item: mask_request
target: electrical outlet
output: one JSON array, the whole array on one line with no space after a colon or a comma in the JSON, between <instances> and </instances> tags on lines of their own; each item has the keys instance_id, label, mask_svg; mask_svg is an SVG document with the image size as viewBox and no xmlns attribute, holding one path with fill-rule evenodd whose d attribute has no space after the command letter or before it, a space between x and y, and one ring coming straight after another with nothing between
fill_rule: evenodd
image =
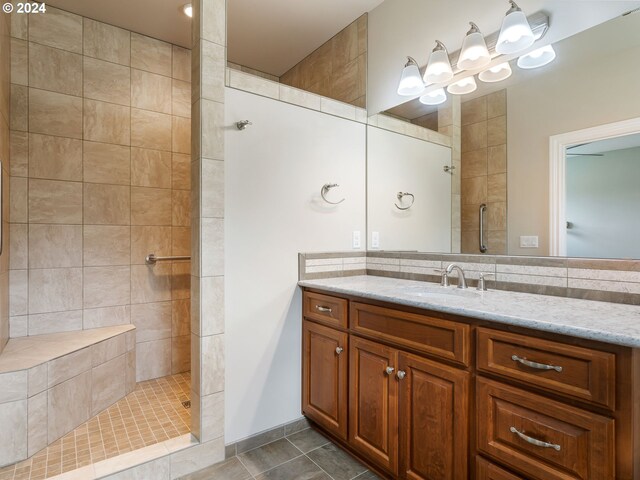
<instances>
[{"instance_id":1,"label":"electrical outlet","mask_svg":"<svg viewBox=\"0 0 640 480\"><path fill-rule=\"evenodd\" d=\"M371 248L380 248L380 241L379 232L374 232L376 231L372 232L372 237Z\"/></svg>"},{"instance_id":2,"label":"electrical outlet","mask_svg":"<svg viewBox=\"0 0 640 480\"><path fill-rule=\"evenodd\" d=\"M538 236L520 236L520 247L523 248L538 248Z\"/></svg>"},{"instance_id":3,"label":"electrical outlet","mask_svg":"<svg viewBox=\"0 0 640 480\"><path fill-rule=\"evenodd\" d=\"M359 231L353 231L352 245L353 249L359 249L361 246L361 232Z\"/></svg>"}]
</instances>

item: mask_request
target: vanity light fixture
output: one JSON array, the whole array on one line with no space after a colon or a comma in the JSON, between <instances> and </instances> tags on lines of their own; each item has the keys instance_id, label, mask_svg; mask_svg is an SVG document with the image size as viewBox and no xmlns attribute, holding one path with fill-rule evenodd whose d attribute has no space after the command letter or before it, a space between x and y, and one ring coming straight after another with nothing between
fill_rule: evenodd
<instances>
[{"instance_id":1,"label":"vanity light fixture","mask_svg":"<svg viewBox=\"0 0 640 480\"><path fill-rule=\"evenodd\" d=\"M453 77L453 73L447 49L442 42L436 39L436 46L431 52L424 75L424 79L425 83L432 84L445 82L451 80Z\"/></svg>"},{"instance_id":2,"label":"vanity light fixture","mask_svg":"<svg viewBox=\"0 0 640 480\"><path fill-rule=\"evenodd\" d=\"M532 69L544 66L552 62L557 57L552 45L547 45L524 55L518 58L517 63L518 67L525 69Z\"/></svg>"},{"instance_id":3,"label":"vanity light fixture","mask_svg":"<svg viewBox=\"0 0 640 480\"><path fill-rule=\"evenodd\" d=\"M534 42L535 38L530 25L525 15L514 0L510 0L511 7L503 20L495 49L497 53L506 54L517 53L531 46Z\"/></svg>"},{"instance_id":4,"label":"vanity light fixture","mask_svg":"<svg viewBox=\"0 0 640 480\"><path fill-rule=\"evenodd\" d=\"M504 62L504 63L497 65L486 70L482 72L478 75L478 79L486 83L492 83L501 81L506 79L512 75L512 71L510 66L508 62Z\"/></svg>"},{"instance_id":5,"label":"vanity light fixture","mask_svg":"<svg viewBox=\"0 0 640 480\"><path fill-rule=\"evenodd\" d=\"M183 4L182 10L185 15L190 18L194 17L193 16L193 8L191 3L189 3L184 5Z\"/></svg>"},{"instance_id":6,"label":"vanity light fixture","mask_svg":"<svg viewBox=\"0 0 640 480\"><path fill-rule=\"evenodd\" d=\"M473 76L469 76L462 79L452 84L447 87L447 91L452 94L457 95L461 95L471 93L477 89L477 85Z\"/></svg>"},{"instance_id":7,"label":"vanity light fixture","mask_svg":"<svg viewBox=\"0 0 640 480\"><path fill-rule=\"evenodd\" d=\"M435 90L428 92L419 97L419 101L423 104L428 105L439 105L443 103L447 100L447 96L443 88L440 88Z\"/></svg>"},{"instance_id":8,"label":"vanity light fixture","mask_svg":"<svg viewBox=\"0 0 640 480\"><path fill-rule=\"evenodd\" d=\"M398 95L405 96L413 96L421 94L425 90L425 85L422 79L417 62L412 57L408 56L408 60L403 69L399 85L397 91Z\"/></svg>"},{"instance_id":9,"label":"vanity light fixture","mask_svg":"<svg viewBox=\"0 0 640 480\"><path fill-rule=\"evenodd\" d=\"M475 23L469 22L471 27L464 38L459 58L457 64L460 69L469 70L480 68L489 63L491 59L484 37Z\"/></svg>"}]
</instances>

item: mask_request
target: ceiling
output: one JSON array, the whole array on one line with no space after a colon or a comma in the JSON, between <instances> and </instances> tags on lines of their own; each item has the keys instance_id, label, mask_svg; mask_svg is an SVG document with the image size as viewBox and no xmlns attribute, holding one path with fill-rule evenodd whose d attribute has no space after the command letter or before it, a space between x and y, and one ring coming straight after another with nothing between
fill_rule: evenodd
<instances>
[{"instance_id":1,"label":"ceiling","mask_svg":"<svg viewBox=\"0 0 640 480\"><path fill-rule=\"evenodd\" d=\"M280 76L337 33L360 16L378 6L384 0L228 0L227 9L228 60L273 75ZM47 4L87 17L189 48L191 36L191 22L182 12L182 6L190 0L48 0Z\"/></svg>"}]
</instances>

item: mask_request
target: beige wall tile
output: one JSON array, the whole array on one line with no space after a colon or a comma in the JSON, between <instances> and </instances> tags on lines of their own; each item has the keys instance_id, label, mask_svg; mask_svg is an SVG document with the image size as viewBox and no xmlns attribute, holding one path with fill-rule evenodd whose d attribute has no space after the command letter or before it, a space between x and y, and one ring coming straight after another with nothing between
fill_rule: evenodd
<instances>
[{"instance_id":1,"label":"beige wall tile","mask_svg":"<svg viewBox=\"0 0 640 480\"><path fill-rule=\"evenodd\" d=\"M332 47L332 63L334 68L346 65L358 57L358 26L357 21L355 21L342 30L331 39Z\"/></svg>"},{"instance_id":2,"label":"beige wall tile","mask_svg":"<svg viewBox=\"0 0 640 480\"><path fill-rule=\"evenodd\" d=\"M191 301L189 297L185 299L173 300L171 303L171 333L173 337L188 335L190 335L190 315Z\"/></svg>"},{"instance_id":3,"label":"beige wall tile","mask_svg":"<svg viewBox=\"0 0 640 480\"><path fill-rule=\"evenodd\" d=\"M163 189L139 187L131 187L131 225L171 225L171 190L167 189Z\"/></svg>"},{"instance_id":4,"label":"beige wall tile","mask_svg":"<svg viewBox=\"0 0 640 480\"><path fill-rule=\"evenodd\" d=\"M487 123L487 135L488 145L491 146L505 144L507 141L507 135L506 116L500 116L489 119Z\"/></svg>"},{"instance_id":5,"label":"beige wall tile","mask_svg":"<svg viewBox=\"0 0 640 480\"><path fill-rule=\"evenodd\" d=\"M83 308L94 308L121 305L125 305L130 303L130 276L131 278L130 266L121 266L84 267L83 300Z\"/></svg>"},{"instance_id":6,"label":"beige wall tile","mask_svg":"<svg viewBox=\"0 0 640 480\"><path fill-rule=\"evenodd\" d=\"M189 256L191 252L191 227L172 227L172 255L181 256Z\"/></svg>"},{"instance_id":7,"label":"beige wall tile","mask_svg":"<svg viewBox=\"0 0 640 480\"><path fill-rule=\"evenodd\" d=\"M191 192L187 191L175 190L172 193L172 226L190 226L191 214Z\"/></svg>"},{"instance_id":8,"label":"beige wall tile","mask_svg":"<svg viewBox=\"0 0 640 480\"><path fill-rule=\"evenodd\" d=\"M134 68L171 77L172 73L172 46L167 43L145 36L134 33L131 33L131 67Z\"/></svg>"},{"instance_id":9,"label":"beige wall tile","mask_svg":"<svg viewBox=\"0 0 640 480\"><path fill-rule=\"evenodd\" d=\"M495 255L507 255L507 230L501 231L491 231L487 232L487 253Z\"/></svg>"},{"instance_id":10,"label":"beige wall tile","mask_svg":"<svg viewBox=\"0 0 640 480\"><path fill-rule=\"evenodd\" d=\"M464 153L470 151L482 149L487 147L487 122L480 122L478 123L471 124L462 129L461 152Z\"/></svg>"},{"instance_id":11,"label":"beige wall tile","mask_svg":"<svg viewBox=\"0 0 640 480\"><path fill-rule=\"evenodd\" d=\"M167 263L163 264L159 263L154 266L140 265L131 265L131 292L133 304L155 302L162 302L171 300L171 265Z\"/></svg>"},{"instance_id":12,"label":"beige wall tile","mask_svg":"<svg viewBox=\"0 0 640 480\"><path fill-rule=\"evenodd\" d=\"M29 131L32 133L40 133L82 139L82 99L78 97L42 90L29 88Z\"/></svg>"},{"instance_id":13,"label":"beige wall tile","mask_svg":"<svg viewBox=\"0 0 640 480\"><path fill-rule=\"evenodd\" d=\"M128 304L123 306L118 306L90 309L84 309L83 314L83 328L88 329L119 325L130 324L131 308Z\"/></svg>"},{"instance_id":14,"label":"beige wall tile","mask_svg":"<svg viewBox=\"0 0 640 480\"><path fill-rule=\"evenodd\" d=\"M201 338L201 395L205 396L211 394L224 390L225 353L224 350L224 334L208 336Z\"/></svg>"},{"instance_id":15,"label":"beige wall tile","mask_svg":"<svg viewBox=\"0 0 640 480\"><path fill-rule=\"evenodd\" d=\"M186 299L190 298L191 272L191 265L189 261L178 261L173 262L172 269L171 285L172 293L172 300L182 299Z\"/></svg>"},{"instance_id":16,"label":"beige wall tile","mask_svg":"<svg viewBox=\"0 0 640 480\"><path fill-rule=\"evenodd\" d=\"M28 454L30 457L47 446L47 425L48 421L47 408L47 392L42 392L28 399Z\"/></svg>"},{"instance_id":17,"label":"beige wall tile","mask_svg":"<svg viewBox=\"0 0 640 480\"><path fill-rule=\"evenodd\" d=\"M169 115L132 108L131 111L131 145L133 146L160 150L171 151L171 116Z\"/></svg>"},{"instance_id":18,"label":"beige wall tile","mask_svg":"<svg viewBox=\"0 0 640 480\"><path fill-rule=\"evenodd\" d=\"M215 218L203 218L201 227L202 269L201 273L203 277L224 275L224 220Z\"/></svg>"},{"instance_id":19,"label":"beige wall tile","mask_svg":"<svg viewBox=\"0 0 640 480\"><path fill-rule=\"evenodd\" d=\"M172 109L171 113L174 115L191 118L191 83L173 79L172 82Z\"/></svg>"},{"instance_id":20,"label":"beige wall tile","mask_svg":"<svg viewBox=\"0 0 640 480\"><path fill-rule=\"evenodd\" d=\"M82 96L82 56L78 54L34 43L29 43L28 63L29 65L29 85L34 88L53 91L77 96Z\"/></svg>"},{"instance_id":21,"label":"beige wall tile","mask_svg":"<svg viewBox=\"0 0 640 480\"><path fill-rule=\"evenodd\" d=\"M28 374L28 396L32 396L41 392L47 389L48 385L47 373L48 369L48 362L29 369Z\"/></svg>"},{"instance_id":22,"label":"beige wall tile","mask_svg":"<svg viewBox=\"0 0 640 480\"><path fill-rule=\"evenodd\" d=\"M11 82L20 85L28 85L28 45L26 41L15 38L11 38Z\"/></svg>"},{"instance_id":23,"label":"beige wall tile","mask_svg":"<svg viewBox=\"0 0 640 480\"><path fill-rule=\"evenodd\" d=\"M494 230L506 230L506 219L507 209L506 202L497 202L493 203L487 203L487 228L489 231Z\"/></svg>"},{"instance_id":24,"label":"beige wall tile","mask_svg":"<svg viewBox=\"0 0 640 480\"><path fill-rule=\"evenodd\" d=\"M24 86L11 84L10 103L10 126L11 130L22 131L28 131L28 121L29 89Z\"/></svg>"},{"instance_id":25,"label":"beige wall tile","mask_svg":"<svg viewBox=\"0 0 640 480\"><path fill-rule=\"evenodd\" d=\"M507 202L507 182L506 173L499 174L489 175L487 179L487 202Z\"/></svg>"},{"instance_id":26,"label":"beige wall tile","mask_svg":"<svg viewBox=\"0 0 640 480\"><path fill-rule=\"evenodd\" d=\"M463 230L461 234L461 253L481 253L479 250L479 231Z\"/></svg>"},{"instance_id":27,"label":"beige wall tile","mask_svg":"<svg viewBox=\"0 0 640 480\"><path fill-rule=\"evenodd\" d=\"M131 226L131 264L145 264L145 257L152 252L158 256L167 256L171 255L171 227L167 226Z\"/></svg>"},{"instance_id":28,"label":"beige wall tile","mask_svg":"<svg viewBox=\"0 0 640 480\"><path fill-rule=\"evenodd\" d=\"M506 115L506 89L490 94L486 96L487 100L487 114L488 118L492 118L500 116Z\"/></svg>"},{"instance_id":29,"label":"beige wall tile","mask_svg":"<svg viewBox=\"0 0 640 480\"><path fill-rule=\"evenodd\" d=\"M32 178L40 178L57 180L82 181L82 140L61 137L57 137L37 134L33 133L29 135L29 176Z\"/></svg>"},{"instance_id":30,"label":"beige wall tile","mask_svg":"<svg viewBox=\"0 0 640 480\"><path fill-rule=\"evenodd\" d=\"M30 314L28 318L28 327L29 335L38 335L73 331L82 330L82 324L83 314L82 310L76 310L74 311L67 311L38 314Z\"/></svg>"},{"instance_id":31,"label":"beige wall tile","mask_svg":"<svg viewBox=\"0 0 640 480\"><path fill-rule=\"evenodd\" d=\"M132 106L138 108L163 113L170 114L172 109L172 79L168 77L136 69L132 69L131 74L131 98Z\"/></svg>"},{"instance_id":32,"label":"beige wall tile","mask_svg":"<svg viewBox=\"0 0 640 480\"><path fill-rule=\"evenodd\" d=\"M10 264L9 268L13 270L20 269L24 269L28 268L28 224L11 224L9 232L10 240Z\"/></svg>"},{"instance_id":33,"label":"beige wall tile","mask_svg":"<svg viewBox=\"0 0 640 480\"><path fill-rule=\"evenodd\" d=\"M162 188L171 188L172 160L170 152L138 148L131 148L131 166L132 170L131 181L132 186L140 186Z\"/></svg>"},{"instance_id":34,"label":"beige wall tile","mask_svg":"<svg viewBox=\"0 0 640 480\"><path fill-rule=\"evenodd\" d=\"M83 213L85 225L129 225L130 221L130 212L131 204L130 191L129 187L103 184L84 184L84 204Z\"/></svg>"},{"instance_id":35,"label":"beige wall tile","mask_svg":"<svg viewBox=\"0 0 640 480\"><path fill-rule=\"evenodd\" d=\"M123 354L127 351L127 333L121 334L100 342L92 346L92 364L94 367L104 363Z\"/></svg>"},{"instance_id":36,"label":"beige wall tile","mask_svg":"<svg viewBox=\"0 0 640 480\"><path fill-rule=\"evenodd\" d=\"M10 25L10 33L12 37L19 38L24 40L28 40L28 20L27 15L21 15L14 12L11 14ZM18 0L12 0L14 8Z\"/></svg>"},{"instance_id":37,"label":"beige wall tile","mask_svg":"<svg viewBox=\"0 0 640 480\"><path fill-rule=\"evenodd\" d=\"M203 336L220 334L224 332L224 318L225 304L224 277L220 276L218 277L210 277L202 278L200 283L201 297L206 297L208 300L202 303L201 333Z\"/></svg>"},{"instance_id":38,"label":"beige wall tile","mask_svg":"<svg viewBox=\"0 0 640 480\"><path fill-rule=\"evenodd\" d=\"M28 174L28 151L29 147L28 145L29 141L28 139L29 135L27 132L15 131L10 131L10 172L11 176L19 176L26 177Z\"/></svg>"},{"instance_id":39,"label":"beige wall tile","mask_svg":"<svg viewBox=\"0 0 640 480\"><path fill-rule=\"evenodd\" d=\"M487 96L483 96L478 98L461 103L461 110L462 126L465 126L487 120Z\"/></svg>"},{"instance_id":40,"label":"beige wall tile","mask_svg":"<svg viewBox=\"0 0 640 480\"><path fill-rule=\"evenodd\" d=\"M126 30L86 18L84 18L84 35L83 39L84 45L84 55L124 65L130 65L130 32Z\"/></svg>"},{"instance_id":41,"label":"beige wall tile","mask_svg":"<svg viewBox=\"0 0 640 480\"><path fill-rule=\"evenodd\" d=\"M87 371L49 390L48 401L48 442L51 443L87 420L90 415L91 393L91 372Z\"/></svg>"},{"instance_id":42,"label":"beige wall tile","mask_svg":"<svg viewBox=\"0 0 640 480\"><path fill-rule=\"evenodd\" d=\"M202 52L200 62L202 81L200 93L203 98L219 102L224 102L224 76L226 71L225 66L225 48L218 44L203 40L200 45ZM273 96L278 85L267 82L266 84L262 82L263 87L257 87L258 92L263 91L270 93L267 95L277 99ZM266 86L266 90L261 90ZM242 78L239 74L237 77Z\"/></svg>"},{"instance_id":43,"label":"beige wall tile","mask_svg":"<svg viewBox=\"0 0 640 480\"><path fill-rule=\"evenodd\" d=\"M29 226L29 244L30 248L29 261L29 268L51 268L74 267L82 266L82 225L43 225L33 224Z\"/></svg>"},{"instance_id":44,"label":"beige wall tile","mask_svg":"<svg viewBox=\"0 0 640 480\"><path fill-rule=\"evenodd\" d=\"M466 178L487 175L487 148L466 152L462 154L462 160L461 177Z\"/></svg>"},{"instance_id":45,"label":"beige wall tile","mask_svg":"<svg viewBox=\"0 0 640 480\"><path fill-rule=\"evenodd\" d=\"M47 5L47 10L46 14L39 15L35 14L29 16L29 41L41 44L80 54L82 51L82 36L83 32L82 17Z\"/></svg>"},{"instance_id":46,"label":"beige wall tile","mask_svg":"<svg viewBox=\"0 0 640 480\"><path fill-rule=\"evenodd\" d=\"M129 145L131 136L130 121L130 110L128 107L92 100L84 99L84 139L99 142L125 145Z\"/></svg>"},{"instance_id":47,"label":"beige wall tile","mask_svg":"<svg viewBox=\"0 0 640 480\"><path fill-rule=\"evenodd\" d=\"M189 82L191 81L191 50L172 45L172 78Z\"/></svg>"},{"instance_id":48,"label":"beige wall tile","mask_svg":"<svg viewBox=\"0 0 640 480\"><path fill-rule=\"evenodd\" d=\"M127 106L131 105L131 71L129 67L119 65L109 62L87 57L84 57L83 68L84 96L86 98L119 104Z\"/></svg>"},{"instance_id":49,"label":"beige wall tile","mask_svg":"<svg viewBox=\"0 0 640 480\"><path fill-rule=\"evenodd\" d=\"M128 351L126 355L127 365L126 363L125 380L125 386L127 394L131 393L135 390L136 386L136 353L135 348L134 350Z\"/></svg>"},{"instance_id":50,"label":"beige wall tile","mask_svg":"<svg viewBox=\"0 0 640 480\"><path fill-rule=\"evenodd\" d=\"M130 167L130 148L126 146L115 145L111 144L90 142L85 141L83 144L83 173L85 182L114 184L123 185L129 185L131 180Z\"/></svg>"},{"instance_id":51,"label":"beige wall tile","mask_svg":"<svg viewBox=\"0 0 640 480\"><path fill-rule=\"evenodd\" d=\"M200 196L202 196L202 217L224 218L224 161L202 159L202 179Z\"/></svg>"},{"instance_id":52,"label":"beige wall tile","mask_svg":"<svg viewBox=\"0 0 640 480\"><path fill-rule=\"evenodd\" d=\"M502 173L506 172L507 168L506 148L506 144L501 145L488 147L488 173L491 174L498 173Z\"/></svg>"},{"instance_id":53,"label":"beige wall tile","mask_svg":"<svg viewBox=\"0 0 640 480\"><path fill-rule=\"evenodd\" d=\"M126 357L124 354L92 369L92 381L91 392L92 396L91 407L91 415L96 415L122 398L126 395L125 381L126 365Z\"/></svg>"},{"instance_id":54,"label":"beige wall tile","mask_svg":"<svg viewBox=\"0 0 640 480\"><path fill-rule=\"evenodd\" d=\"M208 41L216 43L219 45L226 45L226 4L225 0L205 0L202 5L201 17L202 25L201 38Z\"/></svg>"},{"instance_id":55,"label":"beige wall tile","mask_svg":"<svg viewBox=\"0 0 640 480\"><path fill-rule=\"evenodd\" d=\"M477 177L462 179L461 185L462 193L462 204L476 204L485 203L487 198L487 176L480 176L482 177Z\"/></svg>"},{"instance_id":56,"label":"beige wall tile","mask_svg":"<svg viewBox=\"0 0 640 480\"><path fill-rule=\"evenodd\" d=\"M172 337L171 362L172 360L172 374L175 374L190 371L191 364L190 353L191 335L183 335L185 336Z\"/></svg>"},{"instance_id":57,"label":"beige wall tile","mask_svg":"<svg viewBox=\"0 0 640 480\"><path fill-rule=\"evenodd\" d=\"M131 230L129 226L109 226L85 225L83 229L83 250L84 266L130 265L130 242Z\"/></svg>"},{"instance_id":58,"label":"beige wall tile","mask_svg":"<svg viewBox=\"0 0 640 480\"><path fill-rule=\"evenodd\" d=\"M27 398L28 394L28 370L19 370L21 371L16 371L0 374L0 381L3 387L0 393L0 404Z\"/></svg>"},{"instance_id":59,"label":"beige wall tile","mask_svg":"<svg viewBox=\"0 0 640 480\"><path fill-rule=\"evenodd\" d=\"M462 204L461 207L461 227L463 231L472 230L478 231L479 227L479 204Z\"/></svg>"},{"instance_id":60,"label":"beige wall tile","mask_svg":"<svg viewBox=\"0 0 640 480\"><path fill-rule=\"evenodd\" d=\"M171 374L171 338L147 342L137 344L136 349L136 379L138 382L159 377L166 376Z\"/></svg>"},{"instance_id":61,"label":"beige wall tile","mask_svg":"<svg viewBox=\"0 0 640 480\"><path fill-rule=\"evenodd\" d=\"M172 335L172 317L171 302L168 301L164 302L159 302L139 304L131 306L131 321L136 327L136 342L139 343L170 338Z\"/></svg>"},{"instance_id":62,"label":"beige wall tile","mask_svg":"<svg viewBox=\"0 0 640 480\"><path fill-rule=\"evenodd\" d=\"M37 269L29 271L29 313L32 314L78 310L82 308L82 268L58 268L56 269Z\"/></svg>"},{"instance_id":63,"label":"beige wall tile","mask_svg":"<svg viewBox=\"0 0 640 480\"><path fill-rule=\"evenodd\" d=\"M91 347L87 347L52 360L48 362L47 367L48 388L50 388L91 369L92 365L92 358Z\"/></svg>"},{"instance_id":64,"label":"beige wall tile","mask_svg":"<svg viewBox=\"0 0 640 480\"><path fill-rule=\"evenodd\" d=\"M74 182L29 179L29 223L82 224L82 203L83 197L82 188L82 184Z\"/></svg>"},{"instance_id":65,"label":"beige wall tile","mask_svg":"<svg viewBox=\"0 0 640 480\"><path fill-rule=\"evenodd\" d=\"M224 124L224 105L219 103L206 100L201 100L200 103L202 122L201 128L204 133L201 138L202 148L201 156L206 158L220 160L224 160L224 132L221 126Z\"/></svg>"},{"instance_id":66,"label":"beige wall tile","mask_svg":"<svg viewBox=\"0 0 640 480\"><path fill-rule=\"evenodd\" d=\"M3 435L0 444L0 465L5 465L14 463L27 457L27 400L23 399L18 401L0 404L0 422L6 432L11 432L11 435Z\"/></svg>"},{"instance_id":67,"label":"beige wall tile","mask_svg":"<svg viewBox=\"0 0 640 480\"><path fill-rule=\"evenodd\" d=\"M10 219L12 223L16 222L25 223L28 221L27 213L28 209L28 196L27 179L19 177L10 177Z\"/></svg>"},{"instance_id":68,"label":"beige wall tile","mask_svg":"<svg viewBox=\"0 0 640 480\"><path fill-rule=\"evenodd\" d=\"M28 270L11 270L9 273L9 304L9 314L12 316L26 315L28 312Z\"/></svg>"},{"instance_id":69,"label":"beige wall tile","mask_svg":"<svg viewBox=\"0 0 640 480\"><path fill-rule=\"evenodd\" d=\"M191 190L191 158L189 155L173 153L172 156L172 189Z\"/></svg>"},{"instance_id":70,"label":"beige wall tile","mask_svg":"<svg viewBox=\"0 0 640 480\"><path fill-rule=\"evenodd\" d=\"M189 154L191 151L191 121L187 118L173 116L172 119L172 151L178 153Z\"/></svg>"}]
</instances>

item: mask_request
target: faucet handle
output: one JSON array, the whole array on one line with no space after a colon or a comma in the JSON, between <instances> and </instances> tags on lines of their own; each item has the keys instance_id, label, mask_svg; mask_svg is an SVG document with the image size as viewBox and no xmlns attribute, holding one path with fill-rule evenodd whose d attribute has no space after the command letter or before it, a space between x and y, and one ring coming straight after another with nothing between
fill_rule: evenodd
<instances>
[{"instance_id":1,"label":"faucet handle","mask_svg":"<svg viewBox=\"0 0 640 480\"><path fill-rule=\"evenodd\" d=\"M482 291L487 291L486 282L485 280L487 276L495 276L495 273L483 272L482 271L479 275L478 285L477 286L477 290Z\"/></svg>"},{"instance_id":2,"label":"faucet handle","mask_svg":"<svg viewBox=\"0 0 640 480\"><path fill-rule=\"evenodd\" d=\"M433 269L433 271L441 275L441 281L440 285L444 287L448 287L449 285L449 278L447 273L445 269Z\"/></svg>"}]
</instances>

